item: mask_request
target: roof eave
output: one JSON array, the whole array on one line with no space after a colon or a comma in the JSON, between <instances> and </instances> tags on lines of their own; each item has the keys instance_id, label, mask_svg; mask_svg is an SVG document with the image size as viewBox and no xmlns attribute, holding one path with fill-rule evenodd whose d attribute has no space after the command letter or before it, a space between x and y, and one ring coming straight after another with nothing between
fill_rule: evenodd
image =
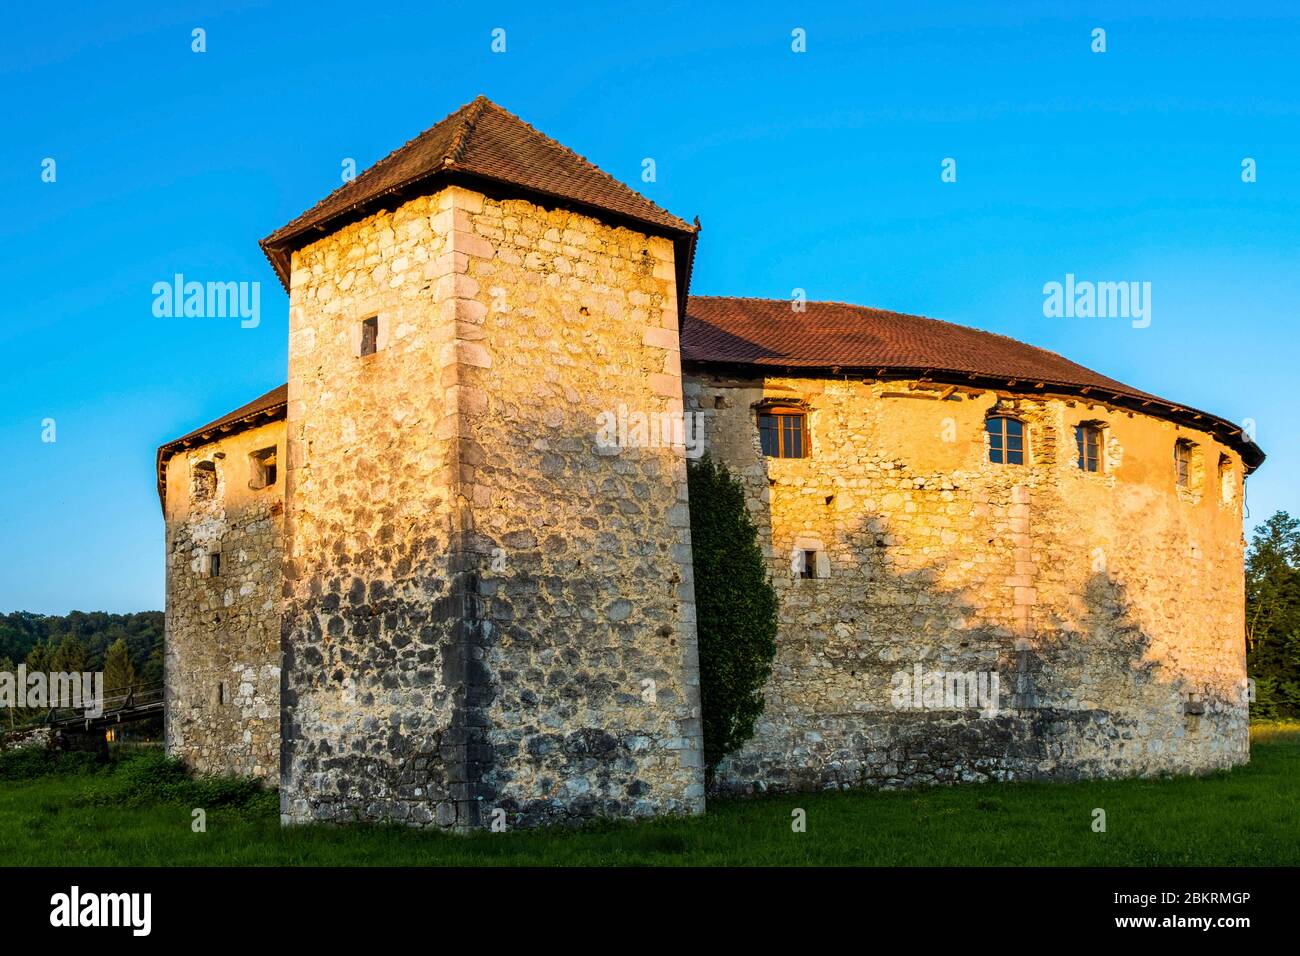
<instances>
[{"instance_id":1,"label":"roof eave","mask_svg":"<svg viewBox=\"0 0 1300 956\"><path fill-rule=\"evenodd\" d=\"M691 281L701 225L697 214L694 220L690 234L674 240L674 254L677 289L678 328L680 332L686 316Z\"/></svg>"},{"instance_id":2,"label":"roof eave","mask_svg":"<svg viewBox=\"0 0 1300 956\"><path fill-rule=\"evenodd\" d=\"M1247 475L1253 473L1266 459L1265 453L1240 427L1218 416L1152 396L1131 394L1093 385L1080 385L1044 379L1022 378L919 366L788 365L689 359L682 356L683 371L693 367L701 370L737 372L744 374L784 375L791 377L822 375L851 376L879 379L923 377L937 383L977 385L990 390L999 389L1027 395L1054 393L1106 403L1180 424L1214 435L1240 454ZM1030 388L1015 388L1030 383Z\"/></svg>"},{"instance_id":3,"label":"roof eave","mask_svg":"<svg viewBox=\"0 0 1300 956\"><path fill-rule=\"evenodd\" d=\"M285 419L287 414L287 401L258 409L238 419L208 426L160 446L157 450L156 459L157 487L161 506L165 515L166 505L166 466L171 457L182 449L206 444L241 433L271 422Z\"/></svg>"},{"instance_id":4,"label":"roof eave","mask_svg":"<svg viewBox=\"0 0 1300 956\"><path fill-rule=\"evenodd\" d=\"M664 211L675 223L657 222L631 214L588 203L539 188L528 187L462 167L455 163L445 163L441 167L393 186L378 195L357 202L319 223L309 223L285 233L283 227L259 241L259 245L278 276L285 291L290 292L291 253L309 244L306 237L314 232L319 238L385 207L386 203L395 198L403 201L435 191L440 186L459 182L491 185L496 192L526 198L540 198L553 205L582 212L615 225L634 225L646 233L674 239L693 238L698 231L698 222L694 227ZM683 316L685 296L678 304Z\"/></svg>"}]
</instances>

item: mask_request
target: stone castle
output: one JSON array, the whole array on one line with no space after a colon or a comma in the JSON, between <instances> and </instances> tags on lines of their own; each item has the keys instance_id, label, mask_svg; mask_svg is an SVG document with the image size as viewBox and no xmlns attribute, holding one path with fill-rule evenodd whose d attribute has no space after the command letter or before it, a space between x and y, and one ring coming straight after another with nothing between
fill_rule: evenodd
<instances>
[{"instance_id":1,"label":"stone castle","mask_svg":"<svg viewBox=\"0 0 1300 956\"><path fill-rule=\"evenodd\" d=\"M1243 646L1243 479L1264 455L1235 424L1129 387L1037 347L940 321L844 304L688 296L698 231L481 96L391 154L261 242L290 300L288 384L159 449L156 468L166 524L166 746L198 770L278 779L285 822L387 820L465 830L501 815L513 826L598 817L700 812L705 801L685 434L702 427L705 448L742 480L780 602L779 646L756 735L716 771L720 792L1199 772L1249 759ZM623 422L613 445L597 433L611 415Z\"/></svg>"}]
</instances>

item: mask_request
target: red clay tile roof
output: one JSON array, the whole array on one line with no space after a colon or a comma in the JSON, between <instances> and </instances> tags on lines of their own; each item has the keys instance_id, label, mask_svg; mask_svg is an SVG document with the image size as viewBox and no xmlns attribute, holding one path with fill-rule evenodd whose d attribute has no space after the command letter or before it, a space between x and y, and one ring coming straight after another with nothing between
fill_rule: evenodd
<instances>
[{"instance_id":1,"label":"red clay tile roof","mask_svg":"<svg viewBox=\"0 0 1300 956\"><path fill-rule=\"evenodd\" d=\"M703 296L689 298L681 345L683 359L793 368L825 367L945 370L1124 391L1135 396L1152 397L1085 368L1057 354L1000 335L931 318L833 302L806 302L806 312L794 312L791 301Z\"/></svg>"},{"instance_id":2,"label":"red clay tile roof","mask_svg":"<svg viewBox=\"0 0 1300 956\"><path fill-rule=\"evenodd\" d=\"M1235 424L1201 411L1167 401L1090 370L1059 355L1004 336L939 320L834 302L806 302L806 312L794 312L791 301L690 295L681 332L682 361L773 369L850 369L885 375L927 374L936 381L977 381L1031 394L1038 388L1094 396L1219 434L1224 441L1238 449L1251 470L1263 461L1263 453Z\"/></svg>"},{"instance_id":3,"label":"red clay tile roof","mask_svg":"<svg viewBox=\"0 0 1300 956\"><path fill-rule=\"evenodd\" d=\"M387 197L436 176L457 176L486 181L604 212L651 227L655 234L692 235L696 229L486 98L479 96L325 197L313 207L260 242L287 290L291 252L331 229L330 223L358 214Z\"/></svg>"},{"instance_id":4,"label":"red clay tile roof","mask_svg":"<svg viewBox=\"0 0 1300 956\"><path fill-rule=\"evenodd\" d=\"M274 420L283 419L286 413L288 388L287 383L272 390L243 406L183 436L161 446L157 453L157 480L160 499L165 507L165 478L167 461L178 450L191 444L200 444Z\"/></svg>"}]
</instances>

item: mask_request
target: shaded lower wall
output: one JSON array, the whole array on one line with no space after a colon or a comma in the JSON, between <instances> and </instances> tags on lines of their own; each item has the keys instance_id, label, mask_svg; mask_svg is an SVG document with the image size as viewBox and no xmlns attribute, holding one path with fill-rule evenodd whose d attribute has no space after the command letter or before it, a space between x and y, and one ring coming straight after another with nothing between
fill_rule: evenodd
<instances>
[{"instance_id":1,"label":"shaded lower wall","mask_svg":"<svg viewBox=\"0 0 1300 956\"><path fill-rule=\"evenodd\" d=\"M461 616L449 564L439 557L448 538L432 534L409 548L358 554L359 568L288 580L283 639L283 753L281 779L282 818L286 823L370 821L445 826L463 825L471 797L465 759L468 726L464 706L465 655L459 636ZM393 565L417 564L424 579L417 584L387 581Z\"/></svg>"},{"instance_id":2,"label":"shaded lower wall","mask_svg":"<svg viewBox=\"0 0 1300 956\"><path fill-rule=\"evenodd\" d=\"M710 450L742 478L780 600L778 652L754 738L720 768L716 782L721 790L807 789L1046 777L1115 776L1212 770L1248 760L1243 634L1240 463L1208 435L1093 403L965 390L946 393L915 383L804 379L741 379L698 373L687 378L688 406L705 412ZM754 408L766 398L805 405L813 442L809 459L767 459L759 451ZM1229 496L1211 478L1185 491L1174 489L1171 445L1179 437L1195 440L1204 460L1230 455L1238 492ZM1031 460L1021 467L989 463L983 420L993 410L1017 414L1029 427ZM996 707L924 695L932 675L998 678ZM1097 475L1076 468L1073 428L1080 421L1105 421L1107 468ZM795 553L818 552L817 578L800 578L791 569ZM920 668L921 706L911 698Z\"/></svg>"}]
</instances>

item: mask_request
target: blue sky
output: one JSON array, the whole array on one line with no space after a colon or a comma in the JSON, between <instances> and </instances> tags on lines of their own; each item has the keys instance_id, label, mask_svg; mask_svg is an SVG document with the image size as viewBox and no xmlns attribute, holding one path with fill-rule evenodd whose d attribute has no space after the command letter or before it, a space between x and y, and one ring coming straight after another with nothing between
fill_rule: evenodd
<instances>
[{"instance_id":1,"label":"blue sky","mask_svg":"<svg viewBox=\"0 0 1300 956\"><path fill-rule=\"evenodd\" d=\"M11 8L0 43L0 94L7 131L0 141L0 272L5 292L0 390L0 611L137 610L163 607L163 526L152 474L156 446L286 381L287 301L256 242L337 186L346 157L363 168L481 92L703 229L693 292L841 300L945 318L1031 341L1140 388L1240 421L1252 418L1269 459L1248 485L1249 527L1279 508L1298 513L1295 366L1300 332L1300 15L1283 4L844 4L684 4L568 5L173 3L100 3ZM1069 273L1085 279L1152 283L1152 325L1139 330L1123 319L1044 319L1042 286ZM157 319L150 289L178 271L193 279L261 282L261 325L243 330L236 319ZM657 183L639 182L644 157L656 159ZM1256 159L1258 182L1241 182L1242 158ZM1090 52L1093 28L1106 29L1106 53ZM957 182L941 183L940 163L957 160ZM206 29L207 52L191 52L193 28ZM807 53L791 52L793 29L806 30ZM506 52L491 52L492 29L506 30ZM57 421L57 442L42 442L43 419ZM41 181L45 158L55 159L56 181Z\"/></svg>"}]
</instances>

